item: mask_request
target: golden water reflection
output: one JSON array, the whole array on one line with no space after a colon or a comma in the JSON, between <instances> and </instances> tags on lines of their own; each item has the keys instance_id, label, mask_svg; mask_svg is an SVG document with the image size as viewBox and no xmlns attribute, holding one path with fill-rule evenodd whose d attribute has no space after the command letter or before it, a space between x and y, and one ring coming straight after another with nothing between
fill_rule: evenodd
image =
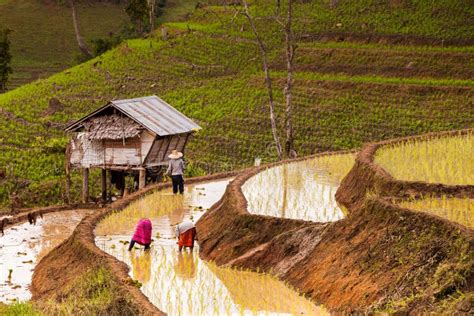
<instances>
[{"instance_id":1,"label":"golden water reflection","mask_svg":"<svg viewBox=\"0 0 474 316\"><path fill-rule=\"evenodd\" d=\"M248 209L251 213L288 218L308 220L319 222L330 222L339 220L344 217L344 212L335 199L335 194L343 178L353 166L355 155L349 152L348 154L330 155L317 157L313 159L279 166L271 168L254 176L247 181L242 188L244 194L248 202Z\"/></svg>"},{"instance_id":2,"label":"golden water reflection","mask_svg":"<svg viewBox=\"0 0 474 316\"><path fill-rule=\"evenodd\" d=\"M121 236L110 240L97 242L100 246L110 254L132 267L130 276L142 283L141 291L160 309L170 315L210 315L275 314L320 315L327 313L324 309L315 305L310 301L270 275L227 268L221 268L201 260L197 253L179 253L173 243L156 243L148 253L142 250L134 250L128 253L127 246L120 243ZM115 245L112 250L111 245Z\"/></svg>"},{"instance_id":3,"label":"golden water reflection","mask_svg":"<svg viewBox=\"0 0 474 316\"><path fill-rule=\"evenodd\" d=\"M209 315L296 314L317 315L326 313L323 309L317 306L271 276L257 273L238 271L226 268L220 268L199 258L198 252L190 253L178 253L173 225L185 219L197 221L207 208L219 200L230 180L219 181L187 186L184 196L174 196L168 191L154 193L133 204L122 212L116 213L103 220L96 229L96 243L100 248L124 262L131 267L130 276L142 283L141 291L161 310L170 315ZM154 241L150 251L146 252L141 249L135 249L128 253L126 242L130 240L137 222L140 217L148 217L152 220Z\"/></svg>"}]
</instances>

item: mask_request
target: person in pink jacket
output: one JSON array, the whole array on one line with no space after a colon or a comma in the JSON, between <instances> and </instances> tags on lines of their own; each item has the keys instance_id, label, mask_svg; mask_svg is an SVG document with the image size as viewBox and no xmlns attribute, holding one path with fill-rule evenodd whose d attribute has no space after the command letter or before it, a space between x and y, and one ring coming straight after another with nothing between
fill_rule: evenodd
<instances>
[{"instance_id":1,"label":"person in pink jacket","mask_svg":"<svg viewBox=\"0 0 474 316\"><path fill-rule=\"evenodd\" d=\"M152 232L152 224L150 220L146 218L144 219L140 219L136 227L135 232L131 240L130 245L128 250L131 251L136 243L137 243L144 246L146 251L147 250L151 249L150 248Z\"/></svg>"}]
</instances>

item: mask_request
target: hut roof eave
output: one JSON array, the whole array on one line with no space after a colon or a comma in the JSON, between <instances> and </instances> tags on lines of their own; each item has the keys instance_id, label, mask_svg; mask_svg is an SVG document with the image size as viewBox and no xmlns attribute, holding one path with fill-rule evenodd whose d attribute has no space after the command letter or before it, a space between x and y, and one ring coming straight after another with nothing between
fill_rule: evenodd
<instances>
[{"instance_id":1,"label":"hut roof eave","mask_svg":"<svg viewBox=\"0 0 474 316\"><path fill-rule=\"evenodd\" d=\"M156 135L163 136L190 133L202 128L197 124L157 96L151 96L139 98L112 101L102 107L80 119L68 125L64 130L68 132L76 132L81 130L84 122L99 114L108 108L113 107L145 128Z\"/></svg>"}]
</instances>

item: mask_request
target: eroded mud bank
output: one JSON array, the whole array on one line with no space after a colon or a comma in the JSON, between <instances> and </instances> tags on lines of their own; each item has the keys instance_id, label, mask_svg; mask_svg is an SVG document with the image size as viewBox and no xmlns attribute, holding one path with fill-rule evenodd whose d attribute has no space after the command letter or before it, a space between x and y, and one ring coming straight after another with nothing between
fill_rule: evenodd
<instances>
[{"instance_id":1,"label":"eroded mud bank","mask_svg":"<svg viewBox=\"0 0 474 316\"><path fill-rule=\"evenodd\" d=\"M264 168L247 171L237 177L230 185L221 203L204 215L198 223L200 234L201 255L222 265L229 265L269 271L296 287L333 311L346 312L363 312L380 310L429 311L469 311L472 287L472 273L474 265L474 242L473 231L437 217L404 209L384 201L374 193L410 192L410 194L427 191L452 193L458 191L466 192L471 189L463 185L459 188L434 184L414 183L407 184L396 180L385 173L373 172L369 164L373 162L374 145L369 145L359 154L355 164L339 189L337 197L350 209L347 217L334 223L323 224L253 215L249 214L246 201L241 189L245 182ZM468 293L464 297L455 293ZM384 178L387 182L376 182Z\"/></svg>"}]
</instances>

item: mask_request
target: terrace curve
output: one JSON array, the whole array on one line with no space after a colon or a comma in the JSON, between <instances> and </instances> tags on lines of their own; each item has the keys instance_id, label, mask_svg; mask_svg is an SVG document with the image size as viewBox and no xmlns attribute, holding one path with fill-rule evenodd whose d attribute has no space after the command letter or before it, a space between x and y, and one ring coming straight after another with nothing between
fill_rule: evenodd
<instances>
[{"instance_id":1,"label":"terrace curve","mask_svg":"<svg viewBox=\"0 0 474 316\"><path fill-rule=\"evenodd\" d=\"M385 196L394 192L401 196L418 192L449 192L453 194L472 194L471 186L458 188L420 183L408 184L393 179L373 163L374 145L367 145L360 153L353 168L343 181L337 195L339 201L348 207L348 216L340 221L329 223L318 223L250 214L247 210L247 202L241 188L247 179L269 167L313 158L317 155L244 170L229 184L222 199L203 215L197 226L202 257L219 264L269 272L286 281L319 303L336 312L362 312L386 309L421 312L428 311L448 311L469 312L471 294L453 301L451 297L459 291L472 293L474 278L474 231L440 218L396 206L386 201ZM68 289L79 276L102 265L112 271L121 290L117 303L125 312L145 314L162 314L139 289L132 285L126 265L102 251L95 245L93 231L96 224L107 215L116 210L120 210L142 195L166 188L169 183L149 187L90 215L82 221L68 240L56 248L39 263L33 277L33 299L58 299L68 295ZM227 173L187 180L189 183L229 177L237 173ZM367 192L376 192L383 195L367 196ZM413 296L412 288L417 288L417 295Z\"/></svg>"},{"instance_id":2,"label":"terrace curve","mask_svg":"<svg viewBox=\"0 0 474 316\"><path fill-rule=\"evenodd\" d=\"M247 209L247 202L241 188L248 179L267 168L300 160L286 161L244 171L230 183L224 196L197 224L200 241L201 256L220 265L228 265L270 272L294 286L331 310L338 312L362 312L393 308L406 311L451 310L466 312L466 299L452 302L449 296L457 291L471 293L474 281L474 231L463 226L429 214L415 212L388 202L386 196L404 197L429 193L473 197L473 185L454 186L397 180L373 162L376 150L384 144L461 133L454 131L399 139L366 145L359 154L353 168L343 181L336 195L338 201L348 208L348 217L337 222L324 224L250 214ZM409 299L415 286L418 290L418 297ZM448 307L442 305L450 301ZM445 269L452 269L448 274ZM459 277L455 282L454 276Z\"/></svg>"},{"instance_id":3,"label":"terrace curve","mask_svg":"<svg viewBox=\"0 0 474 316\"><path fill-rule=\"evenodd\" d=\"M394 178L394 177L375 162L375 155L378 149L384 146L391 145L416 140L427 140L444 136L465 135L474 131L474 129L463 129L465 130L424 134L426 135L399 138L381 142L366 144L357 156L355 164L353 168L343 181L341 187L336 196L339 201L347 206L352 207L356 206L363 202L368 192L372 192L381 197L387 197L406 198L429 194L437 196L444 194L456 197L474 197L474 185L448 185L440 183L429 183L421 181L407 181Z\"/></svg>"}]
</instances>

